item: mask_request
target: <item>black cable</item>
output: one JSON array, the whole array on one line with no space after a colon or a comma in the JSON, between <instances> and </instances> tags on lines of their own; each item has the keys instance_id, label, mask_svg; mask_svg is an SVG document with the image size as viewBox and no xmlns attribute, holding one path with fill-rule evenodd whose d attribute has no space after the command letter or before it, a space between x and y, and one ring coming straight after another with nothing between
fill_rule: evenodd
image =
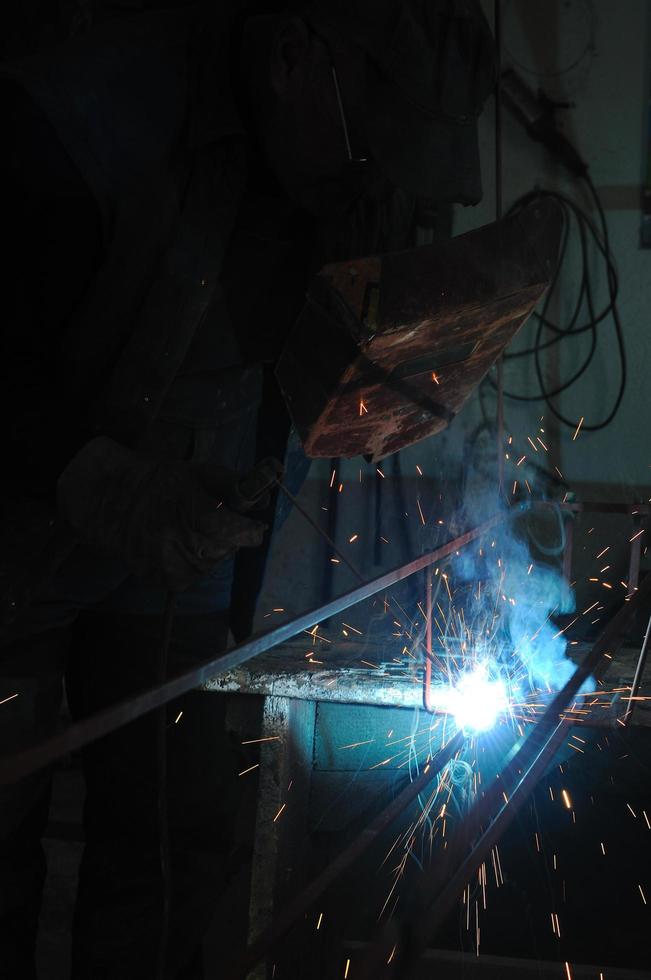
<instances>
[{"instance_id":1,"label":"black cable","mask_svg":"<svg viewBox=\"0 0 651 980\"><path fill-rule=\"evenodd\" d=\"M619 282L611 251L606 217L597 192L587 172L584 177L597 211L600 229L595 224L592 219L574 200L560 193L538 189L523 196L508 210L511 215L539 197L551 197L561 206L563 217L563 228L558 262L541 310L533 313L537 326L534 344L522 350L506 354L507 360L533 355L540 395L525 395L505 390L504 395L512 400L526 402L545 401L552 414L563 424L572 429L576 429L576 420L565 417L551 400L569 389L585 374L593 360L598 344L598 325L611 316L614 326L620 363L620 383L613 407L605 418L597 423L583 423L585 431L597 431L609 425L619 409L626 387L627 371L624 337L617 307ZM559 283L561 269L567 253L572 218L578 228L581 253L581 274L578 293L569 322L563 326L552 321L547 315L552 296ZM591 336L590 348L579 368L554 389L546 389L540 353L567 339L581 335L589 331ZM596 313L589 264L589 244L595 246L606 266L608 294L608 300L604 308ZM580 310L587 305L588 320L578 325ZM544 330L555 335L543 341ZM494 390L496 382L489 376L488 382Z\"/></svg>"}]
</instances>

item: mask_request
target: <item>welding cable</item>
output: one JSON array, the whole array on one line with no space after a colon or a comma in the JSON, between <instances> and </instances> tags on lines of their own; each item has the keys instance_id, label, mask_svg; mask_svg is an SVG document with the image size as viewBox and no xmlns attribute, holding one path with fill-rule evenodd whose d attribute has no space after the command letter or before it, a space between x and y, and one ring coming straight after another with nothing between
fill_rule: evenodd
<instances>
[{"instance_id":1,"label":"welding cable","mask_svg":"<svg viewBox=\"0 0 651 980\"><path fill-rule=\"evenodd\" d=\"M159 844L159 862L161 877L162 902L161 907L161 926L157 957L156 980L165 980L170 918L171 896L172 885L171 880L169 835L167 744L167 705L163 705L158 709L156 721L157 809ZM162 684L167 680L169 655L177 597L173 591L169 591L166 597L162 620L163 624L161 641L158 653L156 684Z\"/></svg>"},{"instance_id":2,"label":"welding cable","mask_svg":"<svg viewBox=\"0 0 651 980\"><path fill-rule=\"evenodd\" d=\"M563 415L552 400L570 388L586 373L596 353L598 337L597 327L608 318L612 317L620 364L620 381L613 406L605 418L597 423L583 423L585 431L598 431L608 426L617 413L625 391L627 380L627 368L624 338L617 305L619 280L611 250L606 216L598 194L590 177L587 173L584 178L598 214L599 230L590 216L574 200L560 193L540 189L530 192L515 202L508 214L515 213L527 204L540 197L550 197L559 203L563 216L563 228L558 262L541 310L531 314L538 324L534 344L522 350L506 353L506 359L510 360L533 355L540 395L525 395L510 391L503 392L508 399L524 402L545 401L552 414L563 424L572 429L576 429L576 421ZM572 219L578 228L581 256L581 277L573 312L567 324L563 326L553 322L548 315L551 299L559 285L561 269L567 254L568 242ZM543 375L541 352L569 339L590 331L590 348L581 365L570 377L553 389L547 388ZM593 244L605 263L608 300L600 311L596 313L589 267L589 241ZM588 309L588 320L578 326L579 313L585 304ZM546 340L542 339L544 329L555 335ZM488 378L489 384L495 389L497 384L493 378Z\"/></svg>"}]
</instances>

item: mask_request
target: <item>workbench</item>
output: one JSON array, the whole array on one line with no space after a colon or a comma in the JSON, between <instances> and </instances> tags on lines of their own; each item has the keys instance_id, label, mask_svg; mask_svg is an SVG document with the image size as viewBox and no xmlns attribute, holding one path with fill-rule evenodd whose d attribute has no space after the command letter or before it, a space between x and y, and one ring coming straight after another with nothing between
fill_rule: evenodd
<instances>
[{"instance_id":1,"label":"workbench","mask_svg":"<svg viewBox=\"0 0 651 980\"><path fill-rule=\"evenodd\" d=\"M315 751L318 713L331 705L359 705L361 712L372 707L406 708L405 719L411 719L414 709L422 707L422 670L406 656L402 663L382 661L378 644L322 639L315 644L311 634L304 634L204 684L206 691L257 695L263 698L256 824L249 910L249 942L256 938L271 922L274 910L301 881L301 868L309 839L308 816ZM630 686L639 649L623 647L609 672L609 689ZM620 695L615 696L612 710L603 710L590 722L611 729L625 710ZM651 725L651 704L644 702L635 708L635 724ZM590 646L579 645L568 648L568 652L578 663ZM261 966L250 975L251 980L260 980L267 975ZM378 788L386 785L385 771L376 772Z\"/></svg>"}]
</instances>

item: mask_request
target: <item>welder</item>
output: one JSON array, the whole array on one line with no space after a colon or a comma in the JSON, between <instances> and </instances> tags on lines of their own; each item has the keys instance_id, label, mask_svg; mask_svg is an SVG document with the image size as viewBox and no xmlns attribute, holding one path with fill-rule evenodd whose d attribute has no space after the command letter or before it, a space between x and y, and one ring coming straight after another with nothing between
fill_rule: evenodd
<instances>
[{"instance_id":1,"label":"welder","mask_svg":"<svg viewBox=\"0 0 651 980\"><path fill-rule=\"evenodd\" d=\"M3 66L0 83L4 138L1 191L5 244L2 380L3 441L0 699L18 693L0 707L0 739L5 752L55 730L64 682L71 714L78 719L151 684L160 676L161 622L174 597L169 674L207 657L250 632L271 514L268 498L280 476L289 424L271 369L301 304L307 280L324 260L406 245L417 202L473 204L481 198L476 120L496 78L491 34L476 0L324 0L278 13L244 8L226 16L222 5L103 14L88 32L51 51ZM156 717L149 715L85 749L85 841L73 935L73 977L201 977L201 942L218 895L240 860L231 827L240 783L220 697L195 691L168 706L166 811L169 869L161 868L159 774ZM34 950L45 867L40 841L48 820L51 774L42 771L0 793L0 962L6 978L35 977ZM164 877L171 881L171 903L165 912ZM157 954L166 931L163 972Z\"/></svg>"}]
</instances>

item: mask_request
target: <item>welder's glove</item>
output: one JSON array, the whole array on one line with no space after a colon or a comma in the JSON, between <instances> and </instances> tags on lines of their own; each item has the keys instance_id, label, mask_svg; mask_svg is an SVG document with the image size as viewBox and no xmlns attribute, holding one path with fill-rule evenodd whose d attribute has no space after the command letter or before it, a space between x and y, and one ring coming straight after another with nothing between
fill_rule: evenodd
<instances>
[{"instance_id":1,"label":"welder's glove","mask_svg":"<svg viewBox=\"0 0 651 980\"><path fill-rule=\"evenodd\" d=\"M178 591L185 589L239 547L254 547L261 544L265 528L262 523L245 516L282 476L282 467L276 460L265 460L241 478L228 469L209 464L158 460L134 452L101 435L87 443L68 465L58 480L57 499L59 512L84 543L100 554L122 559L127 567L144 581Z\"/></svg>"}]
</instances>

